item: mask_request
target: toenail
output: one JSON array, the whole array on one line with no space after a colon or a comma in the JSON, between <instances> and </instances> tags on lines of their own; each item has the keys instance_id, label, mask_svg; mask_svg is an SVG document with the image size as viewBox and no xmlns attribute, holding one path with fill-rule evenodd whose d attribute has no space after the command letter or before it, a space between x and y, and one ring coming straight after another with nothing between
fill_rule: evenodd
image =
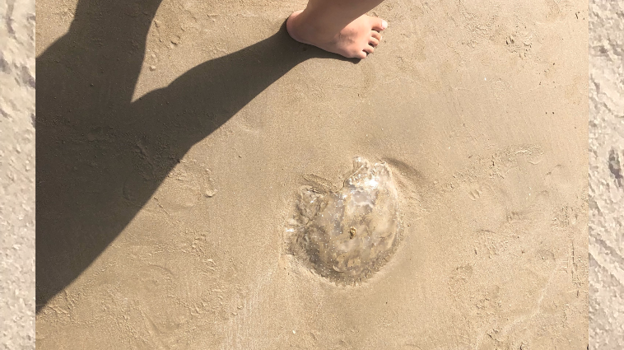
<instances>
[{"instance_id":1,"label":"toenail","mask_svg":"<svg viewBox=\"0 0 624 350\"><path fill-rule=\"evenodd\" d=\"M382 28L385 29L388 27L388 23L384 20L382 20Z\"/></svg>"}]
</instances>

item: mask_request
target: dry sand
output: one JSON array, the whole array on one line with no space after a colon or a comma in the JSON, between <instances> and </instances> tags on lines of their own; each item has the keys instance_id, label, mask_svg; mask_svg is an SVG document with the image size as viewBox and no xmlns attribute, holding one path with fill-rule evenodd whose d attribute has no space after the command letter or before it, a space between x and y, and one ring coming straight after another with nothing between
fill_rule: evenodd
<instances>
[{"instance_id":1,"label":"dry sand","mask_svg":"<svg viewBox=\"0 0 624 350\"><path fill-rule=\"evenodd\" d=\"M589 281L591 298L589 304L590 326L589 332L591 349L618 350L624 348L624 263L624 220L622 216L624 205L624 169L624 54L622 50L624 43L624 1L593 1L590 6L590 114L595 117L590 122L589 194L590 212L589 239L590 267Z\"/></svg>"},{"instance_id":2,"label":"dry sand","mask_svg":"<svg viewBox=\"0 0 624 350\"><path fill-rule=\"evenodd\" d=\"M35 54L34 39L35 31L35 0L0 0L0 350L23 349L34 349L35 327L35 202L35 132L34 128L35 96Z\"/></svg>"},{"instance_id":3,"label":"dry sand","mask_svg":"<svg viewBox=\"0 0 624 350\"><path fill-rule=\"evenodd\" d=\"M582 349L588 348L587 106L587 1L387 1L373 12L391 24L378 51L357 65L291 41L280 29L287 14L304 6L304 1L162 1L110 1L40 0L37 4L38 143L37 344L40 349ZM403 229L402 240L391 260L367 282L355 287L337 286L314 274L286 252L284 234L299 189L312 174L336 185L348 174L354 156L389 163L398 186Z\"/></svg>"}]
</instances>

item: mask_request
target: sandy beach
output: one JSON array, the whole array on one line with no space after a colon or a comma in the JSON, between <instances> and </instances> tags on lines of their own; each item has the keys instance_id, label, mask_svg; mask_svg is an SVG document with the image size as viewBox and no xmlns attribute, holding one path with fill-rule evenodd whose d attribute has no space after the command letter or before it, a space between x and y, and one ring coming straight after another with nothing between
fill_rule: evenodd
<instances>
[{"instance_id":1,"label":"sandy beach","mask_svg":"<svg viewBox=\"0 0 624 350\"><path fill-rule=\"evenodd\" d=\"M624 114L621 83L624 79L624 54L618 49L624 45L624 18L618 15L624 8L624 2L596 2L590 3L590 79L589 184L590 221L589 226L589 290L590 348L612 350L624 348L624 331L618 326L624 322L624 299L622 293L624 282L624 254L621 243L624 223L621 213L624 198L623 194L622 163L624 159L624 124L621 119Z\"/></svg>"},{"instance_id":2,"label":"sandy beach","mask_svg":"<svg viewBox=\"0 0 624 350\"><path fill-rule=\"evenodd\" d=\"M35 0L29 0L16 2L3 0L0 4L0 301L0 349L34 349L35 335L35 130L35 47L34 43L35 29Z\"/></svg>"},{"instance_id":3,"label":"sandy beach","mask_svg":"<svg viewBox=\"0 0 624 350\"><path fill-rule=\"evenodd\" d=\"M306 5L304 1L140 1L42 0L37 2L37 345L41 349L586 349L588 345L588 173L587 1L387 1L371 13L389 21L383 42L374 53L360 62L343 59L291 40L283 28L285 17ZM388 166L396 192L401 237L384 263L360 284L340 285L311 269L289 249L288 224L295 214L300 190L312 184L338 190L352 173L354 157Z\"/></svg>"}]
</instances>

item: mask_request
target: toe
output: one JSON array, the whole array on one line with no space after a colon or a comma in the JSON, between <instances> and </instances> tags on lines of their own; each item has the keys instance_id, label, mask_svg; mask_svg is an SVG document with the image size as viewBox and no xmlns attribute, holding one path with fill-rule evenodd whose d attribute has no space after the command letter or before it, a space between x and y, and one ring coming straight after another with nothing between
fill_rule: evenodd
<instances>
[{"instance_id":1,"label":"toe","mask_svg":"<svg viewBox=\"0 0 624 350\"><path fill-rule=\"evenodd\" d=\"M369 38L369 44L374 47L378 46L379 44L379 40L373 37Z\"/></svg>"},{"instance_id":2,"label":"toe","mask_svg":"<svg viewBox=\"0 0 624 350\"><path fill-rule=\"evenodd\" d=\"M369 54L374 52L374 47L370 45L366 45L363 50L365 52L369 53Z\"/></svg>"},{"instance_id":3,"label":"toe","mask_svg":"<svg viewBox=\"0 0 624 350\"><path fill-rule=\"evenodd\" d=\"M382 37L380 33L376 31L371 31L371 36L379 41L383 40L382 39Z\"/></svg>"},{"instance_id":4,"label":"toe","mask_svg":"<svg viewBox=\"0 0 624 350\"><path fill-rule=\"evenodd\" d=\"M383 30L387 28L388 26L387 22L386 21L379 18L372 18L371 16L371 21L372 21L371 25L372 29L378 31L378 32Z\"/></svg>"},{"instance_id":5,"label":"toe","mask_svg":"<svg viewBox=\"0 0 624 350\"><path fill-rule=\"evenodd\" d=\"M363 51L361 51L357 53L354 56L354 58L363 59L367 57L367 53Z\"/></svg>"}]
</instances>

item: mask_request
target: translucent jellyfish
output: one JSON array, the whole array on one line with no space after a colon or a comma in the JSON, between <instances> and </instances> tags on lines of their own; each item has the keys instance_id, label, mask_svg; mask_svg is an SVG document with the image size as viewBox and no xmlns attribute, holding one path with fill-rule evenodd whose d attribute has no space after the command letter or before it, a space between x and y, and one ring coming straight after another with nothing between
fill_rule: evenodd
<instances>
[{"instance_id":1,"label":"translucent jellyfish","mask_svg":"<svg viewBox=\"0 0 624 350\"><path fill-rule=\"evenodd\" d=\"M305 187L301 190L297 204L297 209L292 226L288 231L292 232L291 243L292 252L316 273L338 284L354 284L364 280L379 270L392 255L399 240L400 229L397 192L390 170L385 163L372 164L361 158L355 158L354 163L354 172L344 181L342 189L332 190L321 184Z\"/></svg>"}]
</instances>

